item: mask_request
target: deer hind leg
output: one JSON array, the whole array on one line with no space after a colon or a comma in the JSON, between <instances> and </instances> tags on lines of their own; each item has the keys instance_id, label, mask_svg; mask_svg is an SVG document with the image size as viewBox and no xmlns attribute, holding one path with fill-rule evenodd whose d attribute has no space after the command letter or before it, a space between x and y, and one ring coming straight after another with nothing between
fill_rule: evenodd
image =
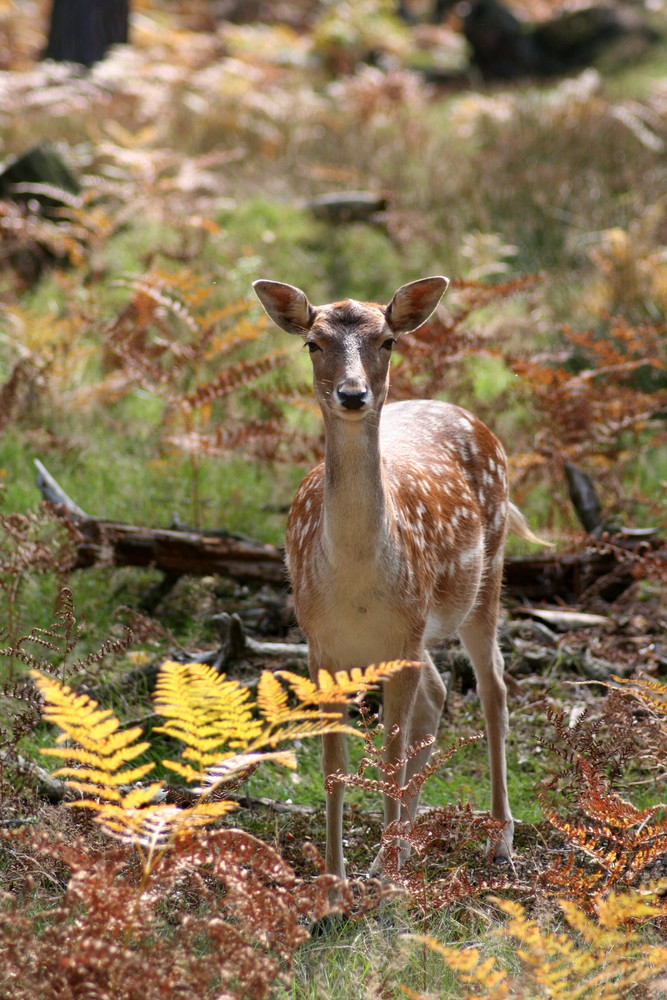
<instances>
[{"instance_id":1,"label":"deer hind leg","mask_svg":"<svg viewBox=\"0 0 667 1000\"><path fill-rule=\"evenodd\" d=\"M423 665L418 668L407 668L384 683L384 695L385 761L392 764L404 758L408 747L423 740L428 736L436 735L446 696L446 689L428 653L422 650L418 657ZM417 813L418 794L402 803L388 795L384 796L384 812L385 826L395 820L412 821ZM404 787L413 775L418 772L430 757L433 748L430 744L399 768L394 777L399 788ZM398 863L403 864L409 854L408 844L402 844ZM371 874L378 872L382 866L382 850L371 867Z\"/></svg>"},{"instance_id":2,"label":"deer hind leg","mask_svg":"<svg viewBox=\"0 0 667 1000\"><path fill-rule=\"evenodd\" d=\"M423 651L420 672L419 683L411 717L408 735L408 744L413 747L430 737L436 738L446 699L446 686L427 651ZM424 747L406 763L405 784L426 765L433 751L433 744ZM414 820L417 811L419 796L418 792L406 803L400 818Z\"/></svg>"},{"instance_id":3,"label":"deer hind leg","mask_svg":"<svg viewBox=\"0 0 667 1000\"><path fill-rule=\"evenodd\" d=\"M508 728L507 695L503 677L504 664L497 640L498 598L494 595L494 600L479 604L476 610L459 629L459 634L474 667L478 690L485 718L489 755L491 786L491 815L506 824L500 837L487 845L489 857L493 860L511 857L514 825L511 814L507 792L506 743ZM493 588L497 594L499 586Z\"/></svg>"}]
</instances>

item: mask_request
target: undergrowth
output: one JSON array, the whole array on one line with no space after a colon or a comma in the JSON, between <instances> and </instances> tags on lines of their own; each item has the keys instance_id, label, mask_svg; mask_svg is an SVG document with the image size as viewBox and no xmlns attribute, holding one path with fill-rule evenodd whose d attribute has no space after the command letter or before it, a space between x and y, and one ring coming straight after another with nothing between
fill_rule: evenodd
<instances>
[{"instance_id":1,"label":"undergrowth","mask_svg":"<svg viewBox=\"0 0 667 1000\"><path fill-rule=\"evenodd\" d=\"M541 793L545 817L562 842L558 856L528 878L511 865L485 871L465 863L487 837L498 836L497 822L462 803L426 810L412 823L393 824L382 834L385 885L373 880L344 882L322 873L319 856L309 847L315 875L298 875L276 848L227 823L238 804L233 794L253 770L271 763L296 767L292 744L335 727L364 738L364 756L356 774L333 779L406 800L469 741L462 739L435 754L405 788L395 784L398 767L382 761L382 732L362 705L361 729L319 712L321 701L355 702L390 671L413 668L400 663L319 679L324 688L289 671L262 672L255 692L201 664L164 662L154 694L155 711L165 722L152 728L152 741L161 733L180 754L161 761L168 780L149 778L156 765L140 726L124 726L112 712L57 679L58 665L28 654L21 637L12 649L16 659L30 665L45 717L60 735L42 752L65 762L52 779L64 779L63 799L71 809L91 816L95 823L75 822L76 834L26 828L3 833L2 984L15 997L59 997L94 991L114 997L160 996L184 988L193 996L266 997L310 963L311 927L334 912L368 924L381 902L396 913L390 944L410 961L383 965L384 986L377 966L363 974L375 995L448 996L502 1000L506 997L641 997L659 994L667 968L667 949L662 943L665 919L661 862L667 852L667 803L638 810L614 789L635 757L665 762L667 685L641 677L614 683L600 716L567 725L562 714L547 710L544 743L554 761ZM451 941L451 913L483 913L492 939L512 943L520 972L502 948L478 945ZM450 968L451 992L440 992L430 952ZM33 631L30 638L50 651L61 626ZM399 868L397 838L413 848L407 863ZM40 874L44 864L60 873L49 885ZM328 947L350 933L342 926ZM365 776L370 765L378 769L378 778ZM63 615L73 621L63 594ZM447 926L449 941L436 935ZM296 952L306 948L295 969ZM432 985L419 988L420 975Z\"/></svg>"},{"instance_id":2,"label":"undergrowth","mask_svg":"<svg viewBox=\"0 0 667 1000\"><path fill-rule=\"evenodd\" d=\"M444 397L473 409L509 446L513 496L561 547L582 544L562 475L566 461L587 471L599 490L609 534L586 545L623 551L638 582L666 583L664 553L649 543L628 549L618 527L665 526L665 159L664 46L639 71L607 80L595 69L546 87L437 88L424 83L423 66L460 66L464 48L456 24L409 27L395 19L391 3L281 5L286 23L217 23L209 3L135 1L132 40L87 73L36 60L44 41L47 0L0 5L0 133L7 156L47 141L80 180L78 194L49 185L5 193L0 200L0 481L4 486L0 525L0 983L12 1000L85 998L322 996L516 998L646 998L666 993L664 891L667 806L659 800L665 763L665 687L659 676L610 681L605 701L577 719L560 705L532 708L536 733L521 779L535 782L530 828L543 846L538 863L487 869L482 856L494 822L464 795L384 834L384 860L392 886L359 880L340 886L322 873L316 851L280 836L236 830L249 773L292 760L273 741L298 709L301 682L266 674L255 690L182 664L168 667L156 705L144 697L152 662L174 658L186 639L201 647L207 621L230 596L219 584L182 582L155 614L138 613L156 575L107 565L74 573L79 533L61 511L37 504L31 459L40 458L87 514L150 525L181 524L237 530L279 544L285 510L304 467L321 454L320 431L303 360L269 330L248 297L252 279L263 277L299 283L317 303L348 295L385 302L403 281L442 271L455 279L445 304L421 330L401 338L392 371L393 398ZM346 821L371 830L364 804L383 790L407 797L380 760L383 735L368 718L359 773L340 778L356 792ZM367 219L328 218L310 199L360 189L382 197L386 209ZM469 733L435 753L416 781L433 780L479 750ZM63 753L66 772L53 779L39 763L38 747ZM334 909L347 919L311 939L311 925ZM395 837L412 844L411 859L398 868ZM320 726L312 700L298 724ZM52 722L68 737L53 745ZM261 728L275 712L273 737Z\"/></svg>"}]
</instances>

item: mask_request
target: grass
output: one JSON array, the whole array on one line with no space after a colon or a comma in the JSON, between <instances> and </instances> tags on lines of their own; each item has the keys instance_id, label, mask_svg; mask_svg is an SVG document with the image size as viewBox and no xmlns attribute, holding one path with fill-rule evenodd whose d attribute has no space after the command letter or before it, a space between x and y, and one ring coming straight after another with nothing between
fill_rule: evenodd
<instances>
[{"instance_id":1,"label":"grass","mask_svg":"<svg viewBox=\"0 0 667 1000\"><path fill-rule=\"evenodd\" d=\"M532 387L514 376L512 358L566 349L560 326L605 329L599 314L615 309L630 322L664 322L667 309L663 262L667 48L663 42L642 65L540 85L430 91L399 61L392 72L360 64L348 75L330 78L331 55L296 39L223 26L216 55L202 56L200 34L171 31L165 12L143 5L133 73L120 72L119 53L82 81L45 79L24 98L22 77L8 74L7 110L0 114L0 136L9 155L53 134L56 107L60 151L100 196L105 221L86 210L71 223L86 228L82 260L45 272L31 287L8 266L0 281L5 304L0 339L0 392L17 359L28 352L38 368L0 437L0 477L4 513L36 511L33 459L39 457L77 503L93 516L160 527L178 521L241 532L277 545L283 541L285 510L309 461L308 452L249 458L242 444L230 455L189 457L166 440L182 428L156 386L137 385L115 399L96 396L106 374L108 326L134 294L117 282L156 271L172 276L177 295L204 330L206 310L233 310L217 323L214 347L188 368L166 367L179 390L212 379L227 363L284 347L293 349L288 365L214 405L201 427L237 428L253 419L278 412L285 438L297 431L311 441L320 433L319 419L298 389L309 381L308 362L296 343L265 326L249 296L252 279L266 277L298 284L315 303L349 296L386 302L399 284L432 272L488 280L541 272L542 280L527 292L474 311L466 322L470 337L483 330L487 348L453 369L444 394L484 417L509 446L518 499L538 534L546 524L559 538L575 529L555 455L549 469L528 480L523 467L543 432ZM453 974L408 936L424 924L397 905L300 949L291 987L275 987L275 1000L346 996L399 997L401 985L442 997L457 997ZM239 810L238 820L297 856L299 835L322 844L322 790L318 746L313 740L300 747L297 774L271 766L254 772L248 793L315 809L304 820ZM607 498L632 524L653 523L667 473L667 448L660 441L661 416L637 437L618 440L615 453L597 456ZM123 608L138 609L160 575L150 570L98 567L71 575L69 582L84 630L70 663L122 632ZM159 659L180 646L202 648L216 644L210 617L248 596L233 585L199 579L180 582L156 612L162 632L139 638L136 647ZM513 704L509 756L510 800L524 827L543 828L536 791L551 765L534 740L544 722L540 710ZM427 806L469 800L479 811L488 808L486 746L482 742L465 748L425 785L422 800ZM359 188L386 195L389 209L376 223L330 224L314 217L307 203L315 194ZM438 939L481 943L515 971L516 952L487 934L498 915L453 905L427 923ZM365 871L381 805L378 796L346 790L346 826L352 870ZM52 576L27 572L12 617L25 631L51 623L57 586ZM483 727L478 700L456 692L439 738L442 744ZM136 327L185 345L187 325L168 309L143 322L139 300ZM151 710L148 698L124 690L123 684L108 687L112 706L126 719ZM87 683L108 682L131 671L131 659L109 656L91 670ZM573 692L556 675L529 689L528 703L548 692L558 705L571 705ZM655 804L661 793L632 771L625 789L635 803ZM6 696L0 705L0 731L16 717L17 701ZM47 735L41 728L20 745L31 757ZM629 255L619 262L608 231L619 230ZM665 601L647 591L646 615L663 614ZM200 303L185 272L212 294ZM638 123L625 113L635 100L646 112ZM351 767L357 765L362 746L352 744ZM240 342L235 355L224 353L233 336ZM10 618L3 603L0 627Z\"/></svg>"}]
</instances>

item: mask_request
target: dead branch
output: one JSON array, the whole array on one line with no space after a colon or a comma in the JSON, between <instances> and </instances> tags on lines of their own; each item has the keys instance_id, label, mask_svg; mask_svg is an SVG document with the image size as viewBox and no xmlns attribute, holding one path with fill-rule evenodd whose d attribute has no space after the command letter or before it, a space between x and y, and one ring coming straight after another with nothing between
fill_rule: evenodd
<instances>
[{"instance_id":1,"label":"dead branch","mask_svg":"<svg viewBox=\"0 0 667 1000\"><path fill-rule=\"evenodd\" d=\"M15 753L11 754L5 750L0 750L0 763L4 766L10 766L30 776L35 782L39 795L53 804L57 804L67 797L68 791L65 782L60 781L39 765Z\"/></svg>"},{"instance_id":2,"label":"dead branch","mask_svg":"<svg viewBox=\"0 0 667 1000\"><path fill-rule=\"evenodd\" d=\"M89 518L76 520L77 526L82 536L73 568L85 568L101 562L117 566L138 566L155 568L171 574L211 575L217 574L245 581L284 583L285 577L282 552L276 547L252 540L243 540L230 533L199 532L193 529L185 530L150 528Z\"/></svg>"}]
</instances>

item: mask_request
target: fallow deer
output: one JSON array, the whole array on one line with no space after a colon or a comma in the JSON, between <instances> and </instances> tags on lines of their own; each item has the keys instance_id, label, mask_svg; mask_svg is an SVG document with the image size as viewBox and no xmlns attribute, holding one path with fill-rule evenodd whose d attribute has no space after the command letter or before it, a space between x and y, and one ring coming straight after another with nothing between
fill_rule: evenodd
<instances>
[{"instance_id":1,"label":"fallow deer","mask_svg":"<svg viewBox=\"0 0 667 1000\"><path fill-rule=\"evenodd\" d=\"M502 835L488 847L492 858L510 856L514 829L507 793L505 748L507 717L504 665L496 638L506 531L538 543L521 512L508 500L507 459L498 438L478 419L458 406L432 399L385 404L392 348L397 337L421 326L435 309L449 282L438 275L401 286L387 306L349 300L313 307L300 289L280 282L259 279L253 287L269 316L282 330L303 338L312 358L315 393L325 422L325 459L303 480L290 509L286 533L287 564L293 587L296 617L308 640L310 676L397 659L421 661L421 669L406 668L383 682L386 760L403 760L406 749L436 735L447 690L425 646L457 632L472 662L485 717L490 761L492 815L504 824ZM345 877L342 830L343 786L336 783L326 797L326 871ZM322 763L325 777L347 769L346 736L332 733L323 737ZM384 821L415 818L417 796L405 808L385 796ZM425 746L397 775L403 784L427 762L432 748Z\"/></svg>"}]
</instances>

